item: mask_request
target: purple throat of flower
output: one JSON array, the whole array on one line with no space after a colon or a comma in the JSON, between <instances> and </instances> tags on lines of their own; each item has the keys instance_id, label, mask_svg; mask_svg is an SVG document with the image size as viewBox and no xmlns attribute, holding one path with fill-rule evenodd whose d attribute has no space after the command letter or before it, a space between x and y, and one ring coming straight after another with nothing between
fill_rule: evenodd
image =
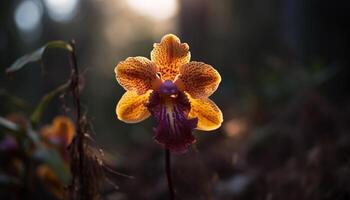
<instances>
[{"instance_id":1,"label":"purple throat of flower","mask_svg":"<svg viewBox=\"0 0 350 200\"><path fill-rule=\"evenodd\" d=\"M161 85L158 90L154 90L150 96L148 105L146 105L152 116L154 116L158 124L157 128L154 128L155 134L154 139L160 144L171 151L179 154L187 152L189 146L195 142L195 138L192 134L193 129L197 127L198 118L188 119L188 114L191 108L190 102L184 92L178 90L175 84L169 80L165 80Z\"/></svg>"}]
</instances>

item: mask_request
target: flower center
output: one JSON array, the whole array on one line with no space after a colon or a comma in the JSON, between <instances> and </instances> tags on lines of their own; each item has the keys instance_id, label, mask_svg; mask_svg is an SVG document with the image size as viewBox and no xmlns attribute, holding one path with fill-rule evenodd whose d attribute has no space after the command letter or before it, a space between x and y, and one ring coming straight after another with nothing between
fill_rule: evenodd
<instances>
[{"instance_id":1,"label":"flower center","mask_svg":"<svg viewBox=\"0 0 350 200\"><path fill-rule=\"evenodd\" d=\"M165 80L161 85L159 89L159 93L165 95L171 96L172 97L176 97L177 93L178 95L178 90L176 85L170 80Z\"/></svg>"}]
</instances>

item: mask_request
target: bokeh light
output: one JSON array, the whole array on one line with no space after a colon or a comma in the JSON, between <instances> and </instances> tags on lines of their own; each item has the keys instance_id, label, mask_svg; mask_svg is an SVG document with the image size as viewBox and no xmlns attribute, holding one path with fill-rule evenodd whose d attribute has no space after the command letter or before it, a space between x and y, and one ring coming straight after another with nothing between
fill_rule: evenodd
<instances>
[{"instance_id":1,"label":"bokeh light","mask_svg":"<svg viewBox=\"0 0 350 200\"><path fill-rule=\"evenodd\" d=\"M40 24L42 17L42 10L38 4L37 3L30 0L25 0L20 3L16 9L14 15L16 25L18 29L24 32L32 32L36 30L40 25Z\"/></svg>"},{"instance_id":2,"label":"bokeh light","mask_svg":"<svg viewBox=\"0 0 350 200\"><path fill-rule=\"evenodd\" d=\"M156 21L160 21L168 19L176 15L178 11L178 1L176 0L127 0L127 3L130 8L139 14L149 18Z\"/></svg>"},{"instance_id":3,"label":"bokeh light","mask_svg":"<svg viewBox=\"0 0 350 200\"><path fill-rule=\"evenodd\" d=\"M224 123L224 129L228 137L237 137L239 136L247 130L247 124L245 120L243 119L231 119Z\"/></svg>"},{"instance_id":4,"label":"bokeh light","mask_svg":"<svg viewBox=\"0 0 350 200\"><path fill-rule=\"evenodd\" d=\"M46 7L47 7L49 16L55 21L60 22L66 22L72 19L76 14L79 1L77 0L44 0Z\"/></svg>"}]
</instances>

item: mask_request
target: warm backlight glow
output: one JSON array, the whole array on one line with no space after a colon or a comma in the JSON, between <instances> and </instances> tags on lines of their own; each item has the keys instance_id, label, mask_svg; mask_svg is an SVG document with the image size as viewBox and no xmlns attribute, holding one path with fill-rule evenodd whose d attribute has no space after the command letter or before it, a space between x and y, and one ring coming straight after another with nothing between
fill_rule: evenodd
<instances>
[{"instance_id":1,"label":"warm backlight glow","mask_svg":"<svg viewBox=\"0 0 350 200\"><path fill-rule=\"evenodd\" d=\"M60 22L65 22L71 20L75 15L77 10L78 0L44 0L46 6L49 12L48 12L50 17L54 20Z\"/></svg>"},{"instance_id":2,"label":"warm backlight glow","mask_svg":"<svg viewBox=\"0 0 350 200\"><path fill-rule=\"evenodd\" d=\"M152 20L156 20L159 21L168 19L176 15L176 14L178 10L178 1L176 0L127 0L127 3L130 8L141 15L151 18Z\"/></svg>"}]
</instances>

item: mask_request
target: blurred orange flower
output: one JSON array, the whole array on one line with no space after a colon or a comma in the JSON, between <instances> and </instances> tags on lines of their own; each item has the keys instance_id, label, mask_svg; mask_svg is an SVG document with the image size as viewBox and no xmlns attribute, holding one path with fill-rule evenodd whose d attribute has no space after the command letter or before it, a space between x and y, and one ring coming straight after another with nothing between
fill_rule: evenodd
<instances>
[{"instance_id":1,"label":"blurred orange flower","mask_svg":"<svg viewBox=\"0 0 350 200\"><path fill-rule=\"evenodd\" d=\"M55 146L64 148L68 146L71 142L74 136L75 132L75 130L73 122L68 117L62 116L59 116L55 117L51 125L46 126L41 129L40 134L45 142L47 143Z\"/></svg>"},{"instance_id":2,"label":"blurred orange flower","mask_svg":"<svg viewBox=\"0 0 350 200\"><path fill-rule=\"evenodd\" d=\"M65 188L64 184L63 184L55 173L48 165L42 164L43 165L39 165L37 169L37 174L40 179L45 183L45 187L55 196L59 199L64 199L65 192ZM69 166L64 166L67 167Z\"/></svg>"},{"instance_id":3,"label":"blurred orange flower","mask_svg":"<svg viewBox=\"0 0 350 200\"><path fill-rule=\"evenodd\" d=\"M160 43L156 43L151 53L151 60L144 57L130 57L118 64L115 68L116 78L119 83L126 91L118 103L116 109L118 119L128 123L134 123L142 121L152 115L157 119L158 126L155 130L155 140L166 148L176 152L185 152L188 146L195 142L192 132L194 128L201 130L208 131L216 129L220 127L223 120L222 113L215 103L208 98L217 88L221 80L220 74L211 66L202 62L190 61L190 57L189 46L185 43L181 43L179 38L171 33L163 37Z\"/></svg>"},{"instance_id":4,"label":"blurred orange flower","mask_svg":"<svg viewBox=\"0 0 350 200\"><path fill-rule=\"evenodd\" d=\"M75 134L75 130L73 122L68 117L62 116L58 116L54 118L54 119L51 125L47 125L40 130L40 134L44 142L48 148L54 148L58 151L65 162L64 166L68 171L69 166L68 161L68 154L66 149L72 141ZM63 184L55 173L53 169L46 164L42 164L38 166L36 171L37 175L43 182L49 191L58 198L62 198L65 193L65 189Z\"/></svg>"}]
</instances>

